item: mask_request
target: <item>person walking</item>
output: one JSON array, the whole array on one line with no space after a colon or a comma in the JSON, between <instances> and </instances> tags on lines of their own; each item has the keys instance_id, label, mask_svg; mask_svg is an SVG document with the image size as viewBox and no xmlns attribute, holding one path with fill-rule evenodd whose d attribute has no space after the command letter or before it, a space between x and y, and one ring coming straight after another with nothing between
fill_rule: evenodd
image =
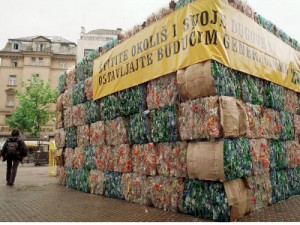
<instances>
[{"instance_id":1,"label":"person walking","mask_svg":"<svg viewBox=\"0 0 300 225\"><path fill-rule=\"evenodd\" d=\"M6 177L7 185L12 186L14 185L14 183L19 163L22 162L23 158L27 156L27 149L25 143L21 138L20 135L20 131L17 129L13 129L11 135L6 141L1 152L2 158L3 156L3 161L7 161L7 166Z\"/></svg>"}]
</instances>

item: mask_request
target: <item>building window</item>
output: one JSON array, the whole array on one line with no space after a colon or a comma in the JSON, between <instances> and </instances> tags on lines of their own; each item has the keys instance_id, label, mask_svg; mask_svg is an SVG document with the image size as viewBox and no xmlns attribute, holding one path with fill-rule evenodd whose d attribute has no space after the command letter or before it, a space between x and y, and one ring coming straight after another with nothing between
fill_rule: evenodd
<instances>
[{"instance_id":1,"label":"building window","mask_svg":"<svg viewBox=\"0 0 300 225\"><path fill-rule=\"evenodd\" d=\"M67 64L66 61L60 61L60 64L59 65L61 69L66 69L67 68Z\"/></svg>"},{"instance_id":2,"label":"building window","mask_svg":"<svg viewBox=\"0 0 300 225\"><path fill-rule=\"evenodd\" d=\"M16 82L17 80L16 75L10 75L9 78L8 85L11 86L16 86Z\"/></svg>"},{"instance_id":3,"label":"building window","mask_svg":"<svg viewBox=\"0 0 300 225\"><path fill-rule=\"evenodd\" d=\"M65 52L69 51L69 46L64 44L62 44L61 47L61 52Z\"/></svg>"},{"instance_id":4,"label":"building window","mask_svg":"<svg viewBox=\"0 0 300 225\"><path fill-rule=\"evenodd\" d=\"M5 120L10 119L11 119L12 115L5 115Z\"/></svg>"},{"instance_id":5,"label":"building window","mask_svg":"<svg viewBox=\"0 0 300 225\"><path fill-rule=\"evenodd\" d=\"M36 51L44 51L44 46L45 48L44 44L37 44L36 47Z\"/></svg>"},{"instance_id":6,"label":"building window","mask_svg":"<svg viewBox=\"0 0 300 225\"><path fill-rule=\"evenodd\" d=\"M12 59L11 62L11 67L17 67L18 65L18 60L14 59Z\"/></svg>"},{"instance_id":7,"label":"building window","mask_svg":"<svg viewBox=\"0 0 300 225\"><path fill-rule=\"evenodd\" d=\"M20 44L16 42L15 41L12 45L14 46L12 46L14 51L18 51L20 48Z\"/></svg>"},{"instance_id":8,"label":"building window","mask_svg":"<svg viewBox=\"0 0 300 225\"><path fill-rule=\"evenodd\" d=\"M39 57L38 65L41 66L43 65L43 58L41 57Z\"/></svg>"},{"instance_id":9,"label":"building window","mask_svg":"<svg viewBox=\"0 0 300 225\"><path fill-rule=\"evenodd\" d=\"M14 96L10 95L7 96L6 106L9 107L14 107L15 103L14 98Z\"/></svg>"},{"instance_id":10,"label":"building window","mask_svg":"<svg viewBox=\"0 0 300 225\"><path fill-rule=\"evenodd\" d=\"M86 56L92 51L94 50L92 49L84 49L84 56Z\"/></svg>"},{"instance_id":11,"label":"building window","mask_svg":"<svg viewBox=\"0 0 300 225\"><path fill-rule=\"evenodd\" d=\"M36 57L31 57L31 65L36 65Z\"/></svg>"},{"instance_id":12,"label":"building window","mask_svg":"<svg viewBox=\"0 0 300 225\"><path fill-rule=\"evenodd\" d=\"M0 58L0 66L2 66L2 58Z\"/></svg>"},{"instance_id":13,"label":"building window","mask_svg":"<svg viewBox=\"0 0 300 225\"><path fill-rule=\"evenodd\" d=\"M36 83L39 82L39 74L33 74L32 77L32 82Z\"/></svg>"}]
</instances>

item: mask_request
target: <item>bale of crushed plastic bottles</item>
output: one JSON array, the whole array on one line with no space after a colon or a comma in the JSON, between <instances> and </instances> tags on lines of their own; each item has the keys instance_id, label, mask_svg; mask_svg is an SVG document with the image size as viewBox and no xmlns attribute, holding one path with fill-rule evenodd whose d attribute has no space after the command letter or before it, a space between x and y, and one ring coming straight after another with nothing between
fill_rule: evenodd
<instances>
[{"instance_id":1,"label":"bale of crushed plastic bottles","mask_svg":"<svg viewBox=\"0 0 300 225\"><path fill-rule=\"evenodd\" d=\"M86 146L84 149L84 164L85 168L89 169L90 170L95 170L96 168L96 149L92 146Z\"/></svg>"},{"instance_id":2,"label":"bale of crushed plastic bottles","mask_svg":"<svg viewBox=\"0 0 300 225\"><path fill-rule=\"evenodd\" d=\"M150 188L150 182L149 177L148 179L146 175L142 175L134 173L123 173L122 176L122 189L124 197L126 201L140 204L145 205L151 205Z\"/></svg>"},{"instance_id":3,"label":"bale of crushed plastic bottles","mask_svg":"<svg viewBox=\"0 0 300 225\"><path fill-rule=\"evenodd\" d=\"M150 114L151 120L151 137L154 143L155 142L174 142L178 140L179 139L178 130L177 117L177 113L176 106L174 105L172 106L168 106L163 108L151 110Z\"/></svg>"},{"instance_id":4,"label":"bale of crushed plastic bottles","mask_svg":"<svg viewBox=\"0 0 300 225\"><path fill-rule=\"evenodd\" d=\"M120 199L124 199L124 197L122 189L122 173L118 172L106 171L104 175L104 196L106 197Z\"/></svg>"},{"instance_id":5,"label":"bale of crushed plastic bottles","mask_svg":"<svg viewBox=\"0 0 300 225\"><path fill-rule=\"evenodd\" d=\"M103 195L104 193L104 172L100 170L92 170L89 172L88 179L88 184L90 192L90 193L98 195Z\"/></svg>"},{"instance_id":6,"label":"bale of crushed plastic bottles","mask_svg":"<svg viewBox=\"0 0 300 225\"><path fill-rule=\"evenodd\" d=\"M87 101L87 102L83 104L84 109L85 113L85 122L89 124L94 123L100 120L100 115L99 106L98 102L91 101Z\"/></svg>"},{"instance_id":7,"label":"bale of crushed plastic bottles","mask_svg":"<svg viewBox=\"0 0 300 225\"><path fill-rule=\"evenodd\" d=\"M272 82L266 82L265 93L265 105L267 108L271 108L279 111L284 110L284 99L283 90L284 90L283 86L281 86Z\"/></svg>"},{"instance_id":8,"label":"bale of crushed plastic bottles","mask_svg":"<svg viewBox=\"0 0 300 225\"><path fill-rule=\"evenodd\" d=\"M90 133L90 129L89 125L85 125L81 126L78 126L77 129L77 146L84 147L89 146L90 144L90 139L89 135Z\"/></svg>"},{"instance_id":9,"label":"bale of crushed plastic bottles","mask_svg":"<svg viewBox=\"0 0 300 225\"><path fill-rule=\"evenodd\" d=\"M86 100L86 98L84 90L84 81L80 81L82 82L79 82L72 87L72 103L74 106L85 102Z\"/></svg>"},{"instance_id":10,"label":"bale of crushed plastic bottles","mask_svg":"<svg viewBox=\"0 0 300 225\"><path fill-rule=\"evenodd\" d=\"M140 113L130 116L129 120L127 124L127 128L128 136L130 144L143 144L150 143L151 141L151 137L150 122L148 114L143 113Z\"/></svg>"},{"instance_id":11,"label":"bale of crushed plastic bottles","mask_svg":"<svg viewBox=\"0 0 300 225\"><path fill-rule=\"evenodd\" d=\"M157 153L156 146L152 143L147 143L149 144L137 145L133 145L132 152L132 171L135 173L142 175L156 175L157 168L156 170Z\"/></svg>"},{"instance_id":12,"label":"bale of crushed plastic bottles","mask_svg":"<svg viewBox=\"0 0 300 225\"><path fill-rule=\"evenodd\" d=\"M287 171L286 170L279 169L277 170L271 170L270 173L270 177L272 188L272 202L273 204L282 200L284 200L288 198L288 195L289 191Z\"/></svg>"},{"instance_id":13,"label":"bale of crushed plastic bottles","mask_svg":"<svg viewBox=\"0 0 300 225\"><path fill-rule=\"evenodd\" d=\"M105 131L105 122L103 121L98 121L96 122L91 124L90 127L90 144L95 147L98 146L105 145L105 136L106 138Z\"/></svg>"},{"instance_id":14,"label":"bale of crushed plastic bottles","mask_svg":"<svg viewBox=\"0 0 300 225\"><path fill-rule=\"evenodd\" d=\"M171 74L165 75L156 79L149 81L147 87L147 105L149 110L170 106L175 104L177 100L178 94L176 86L176 75L177 74L173 73Z\"/></svg>"},{"instance_id":15,"label":"bale of crushed plastic bottles","mask_svg":"<svg viewBox=\"0 0 300 225\"><path fill-rule=\"evenodd\" d=\"M119 92L119 99L120 115L123 116L133 115L145 111L147 106L146 105L146 89L145 85L142 84Z\"/></svg>"},{"instance_id":16,"label":"bale of crushed plastic bottles","mask_svg":"<svg viewBox=\"0 0 300 225\"><path fill-rule=\"evenodd\" d=\"M121 117L119 117L112 120L109 120L105 121L105 136L106 144L109 145L116 145L125 144L129 142L126 127L126 122L125 118Z\"/></svg>"},{"instance_id":17,"label":"bale of crushed plastic bottles","mask_svg":"<svg viewBox=\"0 0 300 225\"><path fill-rule=\"evenodd\" d=\"M119 102L116 94L114 94L101 98L100 103L100 108L101 120L111 120L118 117L119 115Z\"/></svg>"},{"instance_id":18,"label":"bale of crushed plastic bottles","mask_svg":"<svg viewBox=\"0 0 300 225\"><path fill-rule=\"evenodd\" d=\"M157 158L156 162L157 170L158 174L164 176L169 177L167 176L178 177L186 177L187 175L187 142L172 142L168 143L159 143L157 146Z\"/></svg>"}]
</instances>

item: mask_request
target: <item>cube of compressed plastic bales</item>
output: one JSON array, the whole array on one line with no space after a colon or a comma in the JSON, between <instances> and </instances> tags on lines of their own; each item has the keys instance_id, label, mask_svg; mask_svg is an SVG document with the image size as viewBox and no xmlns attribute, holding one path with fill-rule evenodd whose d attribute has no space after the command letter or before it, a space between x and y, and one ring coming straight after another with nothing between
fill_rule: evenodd
<instances>
[{"instance_id":1,"label":"cube of compressed plastic bales","mask_svg":"<svg viewBox=\"0 0 300 225\"><path fill-rule=\"evenodd\" d=\"M222 96L232 96L241 99L241 92L240 77L239 72L233 70L213 60L209 60L204 62L194 64L189 66L185 69L181 69L177 71L177 76L178 88L180 96L183 100L191 100L199 98L217 95ZM201 86L201 88L197 87Z\"/></svg>"},{"instance_id":2,"label":"cube of compressed plastic bales","mask_svg":"<svg viewBox=\"0 0 300 225\"><path fill-rule=\"evenodd\" d=\"M242 97L243 101L254 105L262 105L263 103L263 80L259 78L246 74L241 74L242 93Z\"/></svg>"},{"instance_id":3,"label":"cube of compressed plastic bales","mask_svg":"<svg viewBox=\"0 0 300 225\"><path fill-rule=\"evenodd\" d=\"M219 63L215 61L212 61L212 73L214 81L216 91L217 95L222 96L231 96L235 97L238 99L242 98L241 97L241 87L239 79L240 81L240 76L238 72Z\"/></svg>"},{"instance_id":4,"label":"cube of compressed plastic bales","mask_svg":"<svg viewBox=\"0 0 300 225\"><path fill-rule=\"evenodd\" d=\"M62 128L60 129L55 130L54 139L55 139L55 143L57 148L61 148L65 147L65 130Z\"/></svg>"},{"instance_id":5,"label":"cube of compressed plastic bales","mask_svg":"<svg viewBox=\"0 0 300 225\"><path fill-rule=\"evenodd\" d=\"M271 140L270 143L270 169L275 170L286 169L287 167L287 155L286 151L285 142L284 141L276 140Z\"/></svg>"},{"instance_id":6,"label":"cube of compressed plastic bales","mask_svg":"<svg viewBox=\"0 0 300 225\"><path fill-rule=\"evenodd\" d=\"M69 188L76 189L76 170L72 168L66 168L66 186Z\"/></svg>"},{"instance_id":7,"label":"cube of compressed plastic bales","mask_svg":"<svg viewBox=\"0 0 300 225\"><path fill-rule=\"evenodd\" d=\"M73 127L74 123L73 122L72 111L73 113L73 107L68 107L70 108L65 109L63 113L64 123L64 127L67 128Z\"/></svg>"},{"instance_id":8,"label":"cube of compressed plastic bales","mask_svg":"<svg viewBox=\"0 0 300 225\"><path fill-rule=\"evenodd\" d=\"M254 212L266 207L272 203L272 187L270 179L270 173L267 173L258 175L255 176L247 177L247 182L250 187L252 191L252 199L253 205L251 211Z\"/></svg>"},{"instance_id":9,"label":"cube of compressed plastic bales","mask_svg":"<svg viewBox=\"0 0 300 225\"><path fill-rule=\"evenodd\" d=\"M84 103L84 108L85 112L86 122L89 124L94 123L100 120L100 115L98 102L91 101L87 101L89 102Z\"/></svg>"},{"instance_id":10,"label":"cube of compressed plastic bales","mask_svg":"<svg viewBox=\"0 0 300 225\"><path fill-rule=\"evenodd\" d=\"M289 140L294 139L294 123L293 119L294 119L293 115L287 112L281 111L280 114L280 118L281 128L280 139L283 140Z\"/></svg>"},{"instance_id":11,"label":"cube of compressed plastic bales","mask_svg":"<svg viewBox=\"0 0 300 225\"><path fill-rule=\"evenodd\" d=\"M288 168L295 168L299 166L300 166L300 145L298 140L290 140L285 142L285 146L287 155L287 162Z\"/></svg>"},{"instance_id":12,"label":"cube of compressed plastic bales","mask_svg":"<svg viewBox=\"0 0 300 225\"><path fill-rule=\"evenodd\" d=\"M223 183L219 182L209 181L203 181L196 179L192 179L188 178L185 180L182 205L183 211L186 214L192 215L200 218L216 220L217 221L230 221L230 207L228 203L228 199L224 188Z\"/></svg>"},{"instance_id":13,"label":"cube of compressed plastic bales","mask_svg":"<svg viewBox=\"0 0 300 225\"><path fill-rule=\"evenodd\" d=\"M245 176L249 176L251 173L252 168L251 157L250 143L248 139L244 138L239 138L235 139L225 139L224 142L224 166L225 176L226 180L230 180L243 177Z\"/></svg>"},{"instance_id":14,"label":"cube of compressed plastic bales","mask_svg":"<svg viewBox=\"0 0 300 225\"><path fill-rule=\"evenodd\" d=\"M298 103L298 99L297 92L294 91L286 88L284 88L284 93L283 91L284 99L284 111L294 114L298 114L297 113L299 107Z\"/></svg>"},{"instance_id":15,"label":"cube of compressed plastic bales","mask_svg":"<svg viewBox=\"0 0 300 225\"><path fill-rule=\"evenodd\" d=\"M267 82L266 84L265 91L265 105L267 108L271 108L280 111L284 109L284 99L283 90L283 86L281 86L271 82Z\"/></svg>"},{"instance_id":16,"label":"cube of compressed plastic bales","mask_svg":"<svg viewBox=\"0 0 300 225\"><path fill-rule=\"evenodd\" d=\"M269 173L270 167L270 150L269 141L268 141L265 139L250 139L250 143L252 159L252 174L255 175L265 174Z\"/></svg>"},{"instance_id":17,"label":"cube of compressed plastic bales","mask_svg":"<svg viewBox=\"0 0 300 225\"><path fill-rule=\"evenodd\" d=\"M77 147L75 148L74 157L74 167L75 169L79 169L84 167L84 148L82 147Z\"/></svg>"},{"instance_id":18,"label":"cube of compressed plastic bales","mask_svg":"<svg viewBox=\"0 0 300 225\"><path fill-rule=\"evenodd\" d=\"M141 175L133 173L126 173L122 174L122 187L123 193L125 200L131 202L140 204L145 205L149 205L151 204L150 191L150 187L149 189L150 184L150 180L145 175Z\"/></svg>"},{"instance_id":19,"label":"cube of compressed plastic bales","mask_svg":"<svg viewBox=\"0 0 300 225\"><path fill-rule=\"evenodd\" d=\"M63 95L65 94L62 94L58 96L56 104L56 111L62 111L63 109Z\"/></svg>"},{"instance_id":20,"label":"cube of compressed plastic bales","mask_svg":"<svg viewBox=\"0 0 300 225\"><path fill-rule=\"evenodd\" d=\"M86 114L84 108L84 104L78 104L80 105L73 106L72 111L72 118L74 126L81 126L87 124L86 119Z\"/></svg>"},{"instance_id":21,"label":"cube of compressed plastic bales","mask_svg":"<svg viewBox=\"0 0 300 225\"><path fill-rule=\"evenodd\" d=\"M82 126L78 126L77 129L77 146L81 147L85 147L90 145L90 137L89 139L90 130L89 125L84 125Z\"/></svg>"},{"instance_id":22,"label":"cube of compressed plastic bales","mask_svg":"<svg viewBox=\"0 0 300 225\"><path fill-rule=\"evenodd\" d=\"M179 113L179 130L180 136L182 140L208 139L214 138L218 138L222 136L222 130L220 119L220 115L219 98L216 96L212 97L202 98L190 101L184 102L180 104Z\"/></svg>"},{"instance_id":23,"label":"cube of compressed plastic bales","mask_svg":"<svg viewBox=\"0 0 300 225\"><path fill-rule=\"evenodd\" d=\"M271 109L265 109L263 115L261 122L263 129L263 134L264 138L269 139L279 139L281 134L282 126L280 122L280 117L279 112L276 111Z\"/></svg>"},{"instance_id":24,"label":"cube of compressed plastic bales","mask_svg":"<svg viewBox=\"0 0 300 225\"><path fill-rule=\"evenodd\" d=\"M65 167L68 168L73 168L74 166L74 159L75 159L74 157L75 153L74 149L70 148L66 148L64 154Z\"/></svg>"},{"instance_id":25,"label":"cube of compressed plastic bales","mask_svg":"<svg viewBox=\"0 0 300 225\"><path fill-rule=\"evenodd\" d=\"M77 83L76 76L76 70L75 65L67 69L66 74L66 88L68 89L75 85Z\"/></svg>"},{"instance_id":26,"label":"cube of compressed plastic bales","mask_svg":"<svg viewBox=\"0 0 300 225\"><path fill-rule=\"evenodd\" d=\"M146 110L146 92L145 85L140 85L128 89L122 90L124 91L119 92L120 112L121 117L122 116L126 116L135 114L140 113Z\"/></svg>"},{"instance_id":27,"label":"cube of compressed plastic bales","mask_svg":"<svg viewBox=\"0 0 300 225\"><path fill-rule=\"evenodd\" d=\"M134 145L132 151L132 168L133 172L138 174L145 175L156 175L156 167L157 151L155 146L152 142L148 144L140 145Z\"/></svg>"},{"instance_id":28,"label":"cube of compressed plastic bales","mask_svg":"<svg viewBox=\"0 0 300 225\"><path fill-rule=\"evenodd\" d=\"M127 172L131 172L132 161L131 154L131 150L129 145L127 144L122 144L118 146L115 146L114 149L114 157L115 155L114 161L115 159L114 166L114 171L119 172L125 173Z\"/></svg>"},{"instance_id":29,"label":"cube of compressed plastic bales","mask_svg":"<svg viewBox=\"0 0 300 225\"><path fill-rule=\"evenodd\" d=\"M98 146L105 145L105 122L103 121L99 121L95 123L92 123L90 126L90 141L91 145L95 147Z\"/></svg>"},{"instance_id":30,"label":"cube of compressed plastic bales","mask_svg":"<svg viewBox=\"0 0 300 225\"><path fill-rule=\"evenodd\" d=\"M122 175L120 172L116 172L107 171L104 175L105 179L104 180L104 196L111 198L122 199L124 199L124 196L122 190Z\"/></svg>"},{"instance_id":31,"label":"cube of compressed plastic bales","mask_svg":"<svg viewBox=\"0 0 300 225\"><path fill-rule=\"evenodd\" d=\"M178 95L176 85L176 77L175 73L173 73L158 78L150 81L147 86L147 105L149 110L153 109L158 108L169 106L176 104L177 97Z\"/></svg>"},{"instance_id":32,"label":"cube of compressed plastic bales","mask_svg":"<svg viewBox=\"0 0 300 225\"><path fill-rule=\"evenodd\" d=\"M82 81L92 76L93 72L93 60L98 57L98 52L97 50L93 50L87 55L83 58L81 59L79 63L77 63L76 68L76 72L77 72L76 76L78 81Z\"/></svg>"},{"instance_id":33,"label":"cube of compressed plastic bales","mask_svg":"<svg viewBox=\"0 0 300 225\"><path fill-rule=\"evenodd\" d=\"M300 116L295 114L294 116L293 114L294 118L294 131L295 137L297 140L300 136Z\"/></svg>"},{"instance_id":34,"label":"cube of compressed plastic bales","mask_svg":"<svg viewBox=\"0 0 300 225\"><path fill-rule=\"evenodd\" d=\"M299 166L295 168L292 168L288 169L287 173L288 181L288 194L290 198L290 196L299 195L300 193L300 168Z\"/></svg>"},{"instance_id":35,"label":"cube of compressed plastic bales","mask_svg":"<svg viewBox=\"0 0 300 225\"><path fill-rule=\"evenodd\" d=\"M155 109L150 112L151 118L151 137L153 142L174 142L178 140L177 119L177 114L176 107L174 104L173 106L169 106L164 108L156 109Z\"/></svg>"},{"instance_id":36,"label":"cube of compressed plastic bales","mask_svg":"<svg viewBox=\"0 0 300 225\"><path fill-rule=\"evenodd\" d=\"M69 148L75 148L77 145L77 141L76 128L72 127L68 128L66 128L65 131L65 135L66 147Z\"/></svg>"},{"instance_id":37,"label":"cube of compressed plastic bales","mask_svg":"<svg viewBox=\"0 0 300 225\"><path fill-rule=\"evenodd\" d=\"M83 192L89 192L88 179L89 170L86 168L81 168L76 171L76 189Z\"/></svg>"},{"instance_id":38,"label":"cube of compressed plastic bales","mask_svg":"<svg viewBox=\"0 0 300 225\"><path fill-rule=\"evenodd\" d=\"M68 89L66 89L64 93L62 98L63 102L62 105L63 103L63 108L66 109L73 106L72 101L72 88Z\"/></svg>"},{"instance_id":39,"label":"cube of compressed plastic bales","mask_svg":"<svg viewBox=\"0 0 300 225\"><path fill-rule=\"evenodd\" d=\"M63 128L64 126L63 115L63 111L56 111L55 120L55 127L56 129Z\"/></svg>"},{"instance_id":40,"label":"cube of compressed plastic bales","mask_svg":"<svg viewBox=\"0 0 300 225\"><path fill-rule=\"evenodd\" d=\"M92 146L88 146L84 148L84 164L85 168L90 169L88 170L92 170L96 169L96 149Z\"/></svg>"},{"instance_id":41,"label":"cube of compressed plastic bales","mask_svg":"<svg viewBox=\"0 0 300 225\"><path fill-rule=\"evenodd\" d=\"M186 177L187 175L187 161L186 163L187 155L187 142L176 142L172 143L159 143L157 147L157 163L156 161L157 166L157 170L159 175L167 176L182 177Z\"/></svg>"},{"instance_id":42,"label":"cube of compressed plastic bales","mask_svg":"<svg viewBox=\"0 0 300 225\"><path fill-rule=\"evenodd\" d=\"M273 170L270 172L270 176L272 188L272 202L273 204L282 200L284 200L288 198L288 179L287 175L286 170Z\"/></svg>"},{"instance_id":43,"label":"cube of compressed plastic bales","mask_svg":"<svg viewBox=\"0 0 300 225\"><path fill-rule=\"evenodd\" d=\"M56 177L57 179L57 183L61 185L66 185L66 174L65 167L61 166L57 166L56 170L57 172L56 171L57 175Z\"/></svg>"},{"instance_id":44,"label":"cube of compressed plastic bales","mask_svg":"<svg viewBox=\"0 0 300 225\"><path fill-rule=\"evenodd\" d=\"M217 141L211 142L189 142L188 145L187 161L188 175L191 178L197 178L203 180L212 180L227 181L236 179L251 175L252 169L252 165L250 143L248 139L244 138L236 138L232 139L224 139Z\"/></svg>"},{"instance_id":45,"label":"cube of compressed plastic bales","mask_svg":"<svg viewBox=\"0 0 300 225\"><path fill-rule=\"evenodd\" d=\"M247 118L248 122L247 133L247 137L250 138L262 138L263 136L263 128L261 120L262 120L262 106L258 105L254 105L247 103L246 106Z\"/></svg>"},{"instance_id":46,"label":"cube of compressed plastic bales","mask_svg":"<svg viewBox=\"0 0 300 225\"><path fill-rule=\"evenodd\" d=\"M125 144L129 142L126 128L126 121L124 118L120 117L117 118L113 120L111 120L105 121L105 127L106 141L107 145L116 145Z\"/></svg>"},{"instance_id":47,"label":"cube of compressed plastic bales","mask_svg":"<svg viewBox=\"0 0 300 225\"><path fill-rule=\"evenodd\" d=\"M114 94L107 96L102 98L100 101L100 106L101 120L111 120L119 116L119 102L117 96Z\"/></svg>"},{"instance_id":48,"label":"cube of compressed plastic bales","mask_svg":"<svg viewBox=\"0 0 300 225\"><path fill-rule=\"evenodd\" d=\"M112 150L110 146L101 145L96 147L95 148L96 162L96 166L97 170L105 171L107 167L109 154Z\"/></svg>"},{"instance_id":49,"label":"cube of compressed plastic bales","mask_svg":"<svg viewBox=\"0 0 300 225\"><path fill-rule=\"evenodd\" d=\"M138 113L140 114L131 115L127 125L127 129L129 141L132 144L143 144L151 142L150 127L150 123L148 115L144 113Z\"/></svg>"},{"instance_id":50,"label":"cube of compressed plastic bales","mask_svg":"<svg viewBox=\"0 0 300 225\"><path fill-rule=\"evenodd\" d=\"M98 195L103 195L104 193L104 172L100 170L92 170L89 172L88 179L88 184L90 192L90 193Z\"/></svg>"},{"instance_id":51,"label":"cube of compressed plastic bales","mask_svg":"<svg viewBox=\"0 0 300 225\"><path fill-rule=\"evenodd\" d=\"M184 186L184 182L183 178L168 177L160 176L153 176L155 177L150 177L150 192L151 200L153 204L156 208L158 208L171 211L177 211L179 206L182 204L182 199Z\"/></svg>"},{"instance_id":52,"label":"cube of compressed plastic bales","mask_svg":"<svg viewBox=\"0 0 300 225\"><path fill-rule=\"evenodd\" d=\"M58 83L58 91L59 93L63 93L66 87L66 75L67 74L63 73L59 76Z\"/></svg>"},{"instance_id":53,"label":"cube of compressed plastic bales","mask_svg":"<svg viewBox=\"0 0 300 225\"><path fill-rule=\"evenodd\" d=\"M87 78L84 82L84 89L85 95L87 100L93 100L93 96L92 81L92 77Z\"/></svg>"},{"instance_id":54,"label":"cube of compressed plastic bales","mask_svg":"<svg viewBox=\"0 0 300 225\"><path fill-rule=\"evenodd\" d=\"M79 82L72 87L72 103L74 106L85 102L86 100L85 94L84 91L84 81L80 81L82 82Z\"/></svg>"}]
</instances>

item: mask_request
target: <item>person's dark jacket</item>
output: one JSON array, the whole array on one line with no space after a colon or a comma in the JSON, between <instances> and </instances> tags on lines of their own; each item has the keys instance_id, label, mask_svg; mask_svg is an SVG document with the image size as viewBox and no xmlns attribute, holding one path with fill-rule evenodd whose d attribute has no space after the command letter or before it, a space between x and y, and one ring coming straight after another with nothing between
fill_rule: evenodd
<instances>
[{"instance_id":1,"label":"person's dark jacket","mask_svg":"<svg viewBox=\"0 0 300 225\"><path fill-rule=\"evenodd\" d=\"M25 143L20 137L21 136L10 136L6 141L2 149L1 154L3 158L3 161L7 160L9 156L7 156L7 148L8 142L18 142L18 146L17 150L18 154L15 155L10 159L15 160L20 160L18 161L22 162L22 158L27 156L27 149Z\"/></svg>"}]
</instances>

